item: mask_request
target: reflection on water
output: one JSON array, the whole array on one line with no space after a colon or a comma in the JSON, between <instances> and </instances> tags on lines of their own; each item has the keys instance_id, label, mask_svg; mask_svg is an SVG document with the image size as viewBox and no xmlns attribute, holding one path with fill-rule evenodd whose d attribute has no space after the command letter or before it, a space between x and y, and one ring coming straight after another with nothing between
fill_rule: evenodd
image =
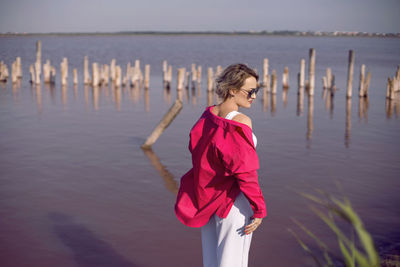
<instances>
[{"instance_id":1,"label":"reflection on water","mask_svg":"<svg viewBox=\"0 0 400 267\"><path fill-rule=\"evenodd\" d=\"M351 132L351 98L347 98L346 101L346 115L345 132L345 144L346 148L349 148L350 144Z\"/></svg>"},{"instance_id":2,"label":"reflection on water","mask_svg":"<svg viewBox=\"0 0 400 267\"><path fill-rule=\"evenodd\" d=\"M169 191L176 195L178 191L178 184L174 177L161 162L160 160L151 148L149 149L142 149L142 150L149 160L150 162L157 171L162 179L164 180L165 186Z\"/></svg>"},{"instance_id":3,"label":"reflection on water","mask_svg":"<svg viewBox=\"0 0 400 267\"><path fill-rule=\"evenodd\" d=\"M283 87L282 90L282 99L284 108L286 108L288 101L288 94L289 88L287 87Z\"/></svg>"},{"instance_id":4,"label":"reflection on water","mask_svg":"<svg viewBox=\"0 0 400 267\"><path fill-rule=\"evenodd\" d=\"M67 86L65 85L61 87L61 96L62 102L64 109L67 107L68 96L67 93Z\"/></svg>"},{"instance_id":5,"label":"reflection on water","mask_svg":"<svg viewBox=\"0 0 400 267\"><path fill-rule=\"evenodd\" d=\"M386 117L389 119L391 119L394 113L396 118L399 118L400 112L400 93L396 93L396 95L395 99L386 99L386 105L385 103L386 113Z\"/></svg>"},{"instance_id":6,"label":"reflection on water","mask_svg":"<svg viewBox=\"0 0 400 267\"><path fill-rule=\"evenodd\" d=\"M306 138L307 140L311 140L313 130L314 126L313 125L314 107L314 97L309 95L308 96L308 105L307 122L307 129ZM311 143L307 143L308 145Z\"/></svg>"},{"instance_id":7,"label":"reflection on water","mask_svg":"<svg viewBox=\"0 0 400 267\"><path fill-rule=\"evenodd\" d=\"M271 115L274 116L276 112L276 94L271 94Z\"/></svg>"},{"instance_id":8,"label":"reflection on water","mask_svg":"<svg viewBox=\"0 0 400 267\"><path fill-rule=\"evenodd\" d=\"M368 120L368 115L369 101L369 97L367 96L363 97L359 97L358 113L360 122L365 121L367 124Z\"/></svg>"},{"instance_id":9,"label":"reflection on water","mask_svg":"<svg viewBox=\"0 0 400 267\"><path fill-rule=\"evenodd\" d=\"M303 115L304 105L304 87L300 87L298 91L297 98L297 110L296 112L297 116L301 116Z\"/></svg>"}]
</instances>

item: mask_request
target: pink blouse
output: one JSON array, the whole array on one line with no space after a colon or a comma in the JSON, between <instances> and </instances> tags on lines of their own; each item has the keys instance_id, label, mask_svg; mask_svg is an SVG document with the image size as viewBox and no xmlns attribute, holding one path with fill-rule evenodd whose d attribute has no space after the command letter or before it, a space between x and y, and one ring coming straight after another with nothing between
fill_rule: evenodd
<instances>
[{"instance_id":1,"label":"pink blouse","mask_svg":"<svg viewBox=\"0 0 400 267\"><path fill-rule=\"evenodd\" d=\"M253 141L251 128L244 124L217 116L211 112L213 106L209 106L193 127L190 133L189 149L192 154L192 161L193 167L182 177L175 207L175 212L178 219L184 224L191 227L203 227L214 214L222 218L226 218L238 194L243 191L254 212L253 217L262 218L267 215L264 199L258 181L257 169L259 169L259 162Z\"/></svg>"}]
</instances>

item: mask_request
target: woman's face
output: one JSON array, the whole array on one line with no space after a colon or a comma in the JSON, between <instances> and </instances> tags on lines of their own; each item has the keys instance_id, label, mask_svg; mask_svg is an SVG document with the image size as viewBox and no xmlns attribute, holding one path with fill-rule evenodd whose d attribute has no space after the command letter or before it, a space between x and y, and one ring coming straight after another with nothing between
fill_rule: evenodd
<instances>
[{"instance_id":1,"label":"woman's face","mask_svg":"<svg viewBox=\"0 0 400 267\"><path fill-rule=\"evenodd\" d=\"M252 89L256 89L257 87L257 83L256 79L252 76L248 78L247 78L244 83L240 90L235 91L231 92L234 96L235 101L238 106L241 107L246 108L250 108L252 103L256 97L256 93L254 93L250 95L249 93Z\"/></svg>"}]
</instances>

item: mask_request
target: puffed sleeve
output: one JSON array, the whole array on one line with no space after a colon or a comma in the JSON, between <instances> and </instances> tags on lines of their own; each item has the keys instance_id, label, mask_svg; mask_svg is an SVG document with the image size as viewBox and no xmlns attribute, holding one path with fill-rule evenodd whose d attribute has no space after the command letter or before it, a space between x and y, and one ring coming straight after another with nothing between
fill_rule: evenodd
<instances>
[{"instance_id":1,"label":"puffed sleeve","mask_svg":"<svg viewBox=\"0 0 400 267\"><path fill-rule=\"evenodd\" d=\"M266 217L267 213L265 203L259 184L257 171L259 168L259 160L253 142L248 138L251 136L251 131L249 127L250 133L245 131L248 130L240 127L237 127L226 134L221 146L219 146L218 150L227 175L234 176L237 180L240 189L249 201L254 213L253 217L260 218Z\"/></svg>"}]
</instances>

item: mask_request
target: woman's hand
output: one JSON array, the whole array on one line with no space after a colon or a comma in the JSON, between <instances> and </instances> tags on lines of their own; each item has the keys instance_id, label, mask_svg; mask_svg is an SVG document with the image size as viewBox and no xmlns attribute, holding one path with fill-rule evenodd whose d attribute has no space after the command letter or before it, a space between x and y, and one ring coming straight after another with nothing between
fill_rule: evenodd
<instances>
[{"instance_id":1,"label":"woman's hand","mask_svg":"<svg viewBox=\"0 0 400 267\"><path fill-rule=\"evenodd\" d=\"M261 223L263 219L261 218L254 218L250 224L249 224L245 227L245 231L246 235L250 234L256 230Z\"/></svg>"}]
</instances>

